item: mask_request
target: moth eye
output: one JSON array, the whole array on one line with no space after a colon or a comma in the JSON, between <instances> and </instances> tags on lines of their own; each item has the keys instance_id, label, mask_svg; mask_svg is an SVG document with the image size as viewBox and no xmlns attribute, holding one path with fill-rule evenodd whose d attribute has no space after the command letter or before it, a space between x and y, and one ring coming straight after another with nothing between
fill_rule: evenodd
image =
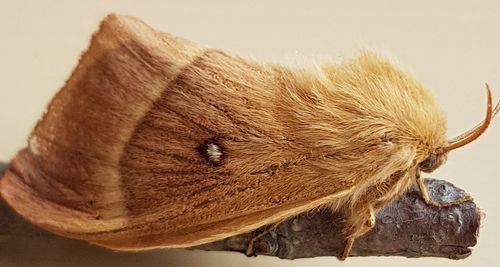
<instances>
[{"instance_id":1,"label":"moth eye","mask_svg":"<svg viewBox=\"0 0 500 267\"><path fill-rule=\"evenodd\" d=\"M420 169L425 172L431 172L441 165L439 163L438 157L435 153L431 153L426 159L419 164Z\"/></svg>"}]
</instances>

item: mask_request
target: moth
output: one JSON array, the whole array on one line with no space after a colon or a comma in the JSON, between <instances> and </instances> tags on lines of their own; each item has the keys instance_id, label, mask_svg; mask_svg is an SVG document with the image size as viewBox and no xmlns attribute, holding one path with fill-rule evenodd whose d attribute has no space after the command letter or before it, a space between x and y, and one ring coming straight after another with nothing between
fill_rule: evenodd
<instances>
[{"instance_id":1,"label":"moth","mask_svg":"<svg viewBox=\"0 0 500 267\"><path fill-rule=\"evenodd\" d=\"M434 206L443 206L431 200L420 177L420 172L431 172L444 163L449 152L473 141L484 132L499 109L499 103L493 108L491 92L488 87L486 117L480 124L456 138L446 140L446 118L431 94L415 79L386 60L372 53L364 52L352 60L310 68L289 68L278 65L257 63L214 49L209 49L184 39L156 31L136 18L111 14L104 19L66 84L55 96L28 138L27 147L17 153L0 182L0 195L15 211L34 224L62 236L85 240L98 245L118 250L141 250L161 247L174 248L203 244L279 222L292 216L321 207L346 214L346 246L341 258L347 257L354 241L374 226L375 212L403 193L411 184L418 184L425 202ZM471 200L466 196L447 206Z\"/></svg>"}]
</instances>

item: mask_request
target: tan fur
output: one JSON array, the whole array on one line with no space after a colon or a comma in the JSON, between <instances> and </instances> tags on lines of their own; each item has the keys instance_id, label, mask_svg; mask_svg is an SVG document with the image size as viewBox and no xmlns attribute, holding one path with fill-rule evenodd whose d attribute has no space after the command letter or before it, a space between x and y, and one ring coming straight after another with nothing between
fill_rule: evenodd
<instances>
[{"instance_id":1,"label":"tan fur","mask_svg":"<svg viewBox=\"0 0 500 267\"><path fill-rule=\"evenodd\" d=\"M352 227L346 230L348 235L359 236L367 230L360 230L373 213L404 192L415 179L419 163L445 144L446 120L433 98L419 83L384 59L367 52L353 60L312 69L291 69L280 66L258 64L217 50L202 48L188 41L155 31L134 18L110 15L104 21L68 82L54 98L31 135L28 147L18 153L0 183L0 194L17 212L35 224L61 235L85 240L115 249L136 250L160 247L185 247L208 242L251 230L312 209L325 206L345 212Z\"/></svg>"}]
</instances>

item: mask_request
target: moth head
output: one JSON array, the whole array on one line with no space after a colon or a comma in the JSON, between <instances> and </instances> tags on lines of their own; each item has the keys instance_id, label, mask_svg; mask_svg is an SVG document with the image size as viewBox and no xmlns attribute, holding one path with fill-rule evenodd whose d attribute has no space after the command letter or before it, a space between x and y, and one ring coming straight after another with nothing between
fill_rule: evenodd
<instances>
[{"instance_id":1,"label":"moth head","mask_svg":"<svg viewBox=\"0 0 500 267\"><path fill-rule=\"evenodd\" d=\"M494 116L499 112L500 108L500 100L493 109L492 102L492 96L491 91L488 84L486 84L487 98L487 105L486 116L484 120L480 123L471 129L463 133L456 137L451 139L446 142L445 146L437 148L433 151L431 151L425 159L419 163L419 169L424 172L429 173L433 171L443 164L446 161L448 152L455 149L459 148L468 144L475 140L485 132Z\"/></svg>"}]
</instances>

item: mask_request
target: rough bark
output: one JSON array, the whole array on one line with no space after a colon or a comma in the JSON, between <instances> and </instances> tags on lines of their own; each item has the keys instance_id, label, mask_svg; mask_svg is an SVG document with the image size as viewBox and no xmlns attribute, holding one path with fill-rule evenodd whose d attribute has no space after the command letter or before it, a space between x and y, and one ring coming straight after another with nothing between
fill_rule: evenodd
<instances>
[{"instance_id":1,"label":"rough bark","mask_svg":"<svg viewBox=\"0 0 500 267\"><path fill-rule=\"evenodd\" d=\"M410 257L444 257L454 259L463 259L471 254L471 247L476 245L481 216L480 210L472 201L447 208L433 208L426 205L420 197L418 189L412 188L404 195L377 213L377 218L375 227L365 235L357 240L350 256L389 256L396 255ZM313 213L305 213L281 223L278 227L264 235L255 242L254 252L258 255L268 255L286 259L303 258L321 256L336 256L342 251L344 243L341 231L343 220L339 214L333 214L327 210L320 210ZM35 238L60 238L29 224L12 211L5 203L0 202L0 236L21 236ZM250 240L255 236L265 231L265 227L254 231L197 247L193 249L235 251L244 253ZM439 202L445 203L461 197L466 192L445 181L432 179L427 179L426 184L433 199ZM2 170L6 165L0 163L0 178Z\"/></svg>"}]
</instances>

